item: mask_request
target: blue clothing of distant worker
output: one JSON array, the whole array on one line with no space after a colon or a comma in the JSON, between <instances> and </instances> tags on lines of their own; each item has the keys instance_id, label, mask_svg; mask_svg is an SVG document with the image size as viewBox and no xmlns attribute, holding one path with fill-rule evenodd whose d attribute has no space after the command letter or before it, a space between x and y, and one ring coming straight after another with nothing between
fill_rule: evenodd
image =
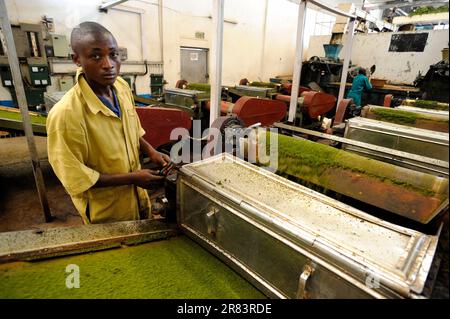
<instances>
[{"instance_id":1,"label":"blue clothing of distant worker","mask_svg":"<svg viewBox=\"0 0 450 319\"><path fill-rule=\"evenodd\" d=\"M366 70L361 68L358 72L359 74L354 78L351 89L348 93L347 98L352 98L355 105L359 108L360 108L362 103L361 101L363 92L366 90L371 90L372 86L367 76L366 75Z\"/></svg>"}]
</instances>

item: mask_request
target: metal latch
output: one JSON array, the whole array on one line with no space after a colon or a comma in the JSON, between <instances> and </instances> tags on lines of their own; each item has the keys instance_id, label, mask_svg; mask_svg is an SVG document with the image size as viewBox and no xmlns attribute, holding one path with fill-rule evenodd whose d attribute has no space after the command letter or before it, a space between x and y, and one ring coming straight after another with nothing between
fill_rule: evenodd
<instances>
[{"instance_id":1,"label":"metal latch","mask_svg":"<svg viewBox=\"0 0 450 319\"><path fill-rule=\"evenodd\" d=\"M306 286L308 280L313 273L314 269L312 265L306 264L303 269L303 271L299 277L299 280L297 294L297 299L307 299L307 295Z\"/></svg>"},{"instance_id":2,"label":"metal latch","mask_svg":"<svg viewBox=\"0 0 450 319\"><path fill-rule=\"evenodd\" d=\"M214 236L216 235L217 229L217 222L216 217L219 210L217 207L211 206L207 214L206 215L206 219L207 231L209 235Z\"/></svg>"}]
</instances>

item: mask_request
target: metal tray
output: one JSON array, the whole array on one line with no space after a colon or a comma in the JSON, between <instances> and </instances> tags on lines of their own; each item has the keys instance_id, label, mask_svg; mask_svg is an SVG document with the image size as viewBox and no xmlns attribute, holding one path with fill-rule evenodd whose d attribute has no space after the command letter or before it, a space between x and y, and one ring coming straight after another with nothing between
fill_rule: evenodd
<instances>
[{"instance_id":1,"label":"metal tray","mask_svg":"<svg viewBox=\"0 0 450 319\"><path fill-rule=\"evenodd\" d=\"M393 108L388 108L376 105L365 105L361 111L361 117L378 120L389 123L393 123L416 128L448 133L449 131L449 113L440 111L432 110L423 111L423 109L411 107ZM379 112L383 112L380 115Z\"/></svg>"},{"instance_id":2,"label":"metal tray","mask_svg":"<svg viewBox=\"0 0 450 319\"><path fill-rule=\"evenodd\" d=\"M283 298L310 297L316 298L416 297L422 293L435 251L439 235L431 236L386 222L297 184L227 154L220 155L182 167L177 186L178 223L186 233L217 255L247 278L269 296Z\"/></svg>"},{"instance_id":3,"label":"metal tray","mask_svg":"<svg viewBox=\"0 0 450 319\"><path fill-rule=\"evenodd\" d=\"M359 117L347 120L344 137L350 139L412 154L428 157L430 160L428 164L421 161L417 161L411 156L392 158L388 162L401 166L427 172L436 172L443 176L448 176L449 148L449 137L447 133L439 132L416 128ZM343 149L366 155L372 155L373 158L380 159L387 159L387 157L377 152L376 148L370 149L365 149L343 143Z\"/></svg>"}]
</instances>

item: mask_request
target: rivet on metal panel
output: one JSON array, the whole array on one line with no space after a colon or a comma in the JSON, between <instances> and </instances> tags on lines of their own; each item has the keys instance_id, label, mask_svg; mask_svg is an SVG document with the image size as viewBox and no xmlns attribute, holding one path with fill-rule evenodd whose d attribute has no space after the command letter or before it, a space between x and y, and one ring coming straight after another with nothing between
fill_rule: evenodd
<instances>
[{"instance_id":1,"label":"rivet on metal panel","mask_svg":"<svg viewBox=\"0 0 450 319\"><path fill-rule=\"evenodd\" d=\"M210 236L214 236L216 235L217 227L217 222L216 217L219 210L217 207L211 206L208 213L207 212L206 217L207 231Z\"/></svg>"},{"instance_id":2,"label":"rivet on metal panel","mask_svg":"<svg viewBox=\"0 0 450 319\"><path fill-rule=\"evenodd\" d=\"M297 299L306 299L308 298L308 294L306 290L306 285L309 278L309 277L313 274L314 270L313 266L309 264L306 264L303 269L303 271L300 276L299 279L297 295Z\"/></svg>"}]
</instances>

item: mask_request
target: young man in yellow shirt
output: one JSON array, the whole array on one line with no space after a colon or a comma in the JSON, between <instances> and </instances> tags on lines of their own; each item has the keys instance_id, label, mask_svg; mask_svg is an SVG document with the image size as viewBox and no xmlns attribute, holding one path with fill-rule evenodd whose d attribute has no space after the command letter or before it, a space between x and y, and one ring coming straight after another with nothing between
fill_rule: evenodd
<instances>
[{"instance_id":1,"label":"young man in yellow shirt","mask_svg":"<svg viewBox=\"0 0 450 319\"><path fill-rule=\"evenodd\" d=\"M146 189L152 182L163 178L154 171L147 169L141 169L139 158L140 151L146 152L151 161L162 167L168 164L170 160L167 155L161 154L143 139L144 132L135 109L132 94L128 85L119 75L121 63L119 58L117 42L113 36L106 28L94 22L83 22L72 31L71 44L73 52L73 60L79 67L76 77L77 82L50 111L47 119L48 151L49 161L54 171L71 197L85 224L132 220L136 220L150 215L151 206Z\"/></svg>"}]
</instances>

